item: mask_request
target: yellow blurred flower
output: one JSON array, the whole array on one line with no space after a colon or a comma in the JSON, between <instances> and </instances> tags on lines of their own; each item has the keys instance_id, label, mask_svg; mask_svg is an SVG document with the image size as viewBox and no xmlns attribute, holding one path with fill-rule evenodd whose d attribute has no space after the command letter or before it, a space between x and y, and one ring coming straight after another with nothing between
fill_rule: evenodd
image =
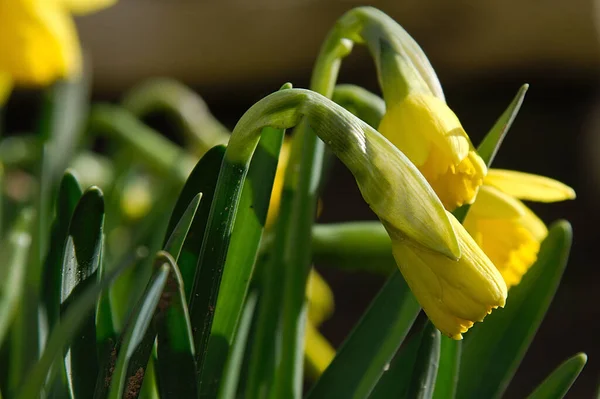
<instances>
[{"instance_id":1,"label":"yellow blurred flower","mask_svg":"<svg viewBox=\"0 0 600 399\"><path fill-rule=\"evenodd\" d=\"M541 242L547 236L547 229L543 222L527 207L519 199L543 202L553 202L576 198L573 189L553 179L519 172L495 169L490 169L475 202L471 207L464 223L466 229L494 264L502 275L508 288L519 283L524 275L536 260Z\"/></svg>"},{"instance_id":2,"label":"yellow blurred flower","mask_svg":"<svg viewBox=\"0 0 600 399\"><path fill-rule=\"evenodd\" d=\"M18 85L47 85L58 79L69 77L78 74L81 68L81 56L76 29L71 17L70 13L87 13L113 4L117 0L0 0L0 69L0 75L7 75ZM0 95L2 87L0 82Z\"/></svg>"},{"instance_id":3,"label":"yellow blurred flower","mask_svg":"<svg viewBox=\"0 0 600 399\"><path fill-rule=\"evenodd\" d=\"M398 103L389 105L379 127L379 131L409 158L418 168L436 192L446 209L452 210L464 204L469 204L473 202L487 172L486 166L475 150L459 120L445 102L431 94L421 93L410 93Z\"/></svg>"},{"instance_id":4,"label":"yellow blurred flower","mask_svg":"<svg viewBox=\"0 0 600 399\"><path fill-rule=\"evenodd\" d=\"M507 287L499 272L463 227L449 212L448 214L458 238L461 254L460 260L454 261L439 253L431 251L420 245L406 239L394 229L386 226L392 240L392 253L407 283L432 323L444 334L454 339L462 339L462 333L466 332L476 321L480 321L495 308L504 306L507 294Z\"/></svg>"},{"instance_id":5,"label":"yellow blurred flower","mask_svg":"<svg viewBox=\"0 0 600 399\"><path fill-rule=\"evenodd\" d=\"M324 320L330 317L334 309L334 300L332 291L324 279L313 269L310 273L307 286L308 312L308 319L306 327L305 340L305 363L307 372L310 377L316 380L324 371L329 365L335 356L335 350L331 345L319 331L318 328Z\"/></svg>"}]
</instances>

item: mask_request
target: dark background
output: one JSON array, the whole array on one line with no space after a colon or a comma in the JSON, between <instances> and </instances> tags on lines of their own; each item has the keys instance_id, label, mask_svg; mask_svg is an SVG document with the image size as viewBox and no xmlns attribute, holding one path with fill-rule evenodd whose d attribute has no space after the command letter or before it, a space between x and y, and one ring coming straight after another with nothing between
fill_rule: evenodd
<instances>
[{"instance_id":1,"label":"dark background","mask_svg":"<svg viewBox=\"0 0 600 399\"><path fill-rule=\"evenodd\" d=\"M588 353L589 362L568 397L591 398L598 387L600 365L599 286L600 270L597 263L599 214L596 210L599 196L600 166L600 103L598 95L600 49L595 2L581 0L472 2L468 0L440 2L372 2L400 22L423 47L440 77L449 102L476 146L524 82L531 85L522 109L493 166L553 176L575 188L578 200L554 204L530 204L546 223L564 217L574 225L574 242L568 268L549 312L505 397L524 397L561 362L580 350ZM195 88L206 100L214 114L230 127L254 102L290 80L297 87L307 87L311 68L325 33L343 12L361 3L349 1L253 1L251 5L241 1L123 0L116 7L78 20L83 44L94 59L95 100L114 100L135 83L152 76L172 76ZM338 346L381 285L383 278L361 273L346 274L320 264L319 269L333 287L336 298L336 314L323 325L323 333ZM350 173L337 162L332 171L333 178L324 190L321 223L375 218L361 198ZM378 92L375 73L365 49L358 47L343 64L340 83L352 82Z\"/></svg>"}]
</instances>

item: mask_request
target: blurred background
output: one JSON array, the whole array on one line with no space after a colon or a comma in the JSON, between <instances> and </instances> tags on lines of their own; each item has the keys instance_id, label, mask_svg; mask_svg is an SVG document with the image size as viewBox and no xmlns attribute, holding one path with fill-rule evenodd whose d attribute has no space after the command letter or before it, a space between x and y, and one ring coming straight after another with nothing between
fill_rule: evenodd
<instances>
[{"instance_id":1,"label":"blurred background","mask_svg":"<svg viewBox=\"0 0 600 399\"><path fill-rule=\"evenodd\" d=\"M563 217L573 223L575 237L569 266L548 314L505 397L516 398L527 396L558 364L576 352L585 350L590 360L568 397L585 398L594 396L600 376L600 288L600 269L597 265L600 185L600 108L599 86L600 58L599 11L594 0L571 0L474 2L463 0L428 2L409 0L391 2L379 1L369 2L397 20L423 47L442 81L448 102L460 118L476 146L524 82L531 84L525 103L494 165L550 176L571 185L577 192L577 201L546 205L530 204L547 223ZM116 100L130 87L149 77L166 76L177 78L199 92L217 117L231 128L248 107L289 80L297 87L307 87L312 65L327 31L344 12L363 3L351 1L269 0L222 0L218 2L183 0L122 0L114 7L77 20L82 44L93 60L94 100ZM318 267L336 294L336 314L323 325L323 333L338 346L383 282L384 278L362 273L346 274L323 264ZM374 218L358 191L350 173L337 163L331 172L334 177L324 190L321 223ZM378 93L377 79L367 50L358 46L343 64L340 83L353 82ZM18 96L9 106L16 108L21 100Z\"/></svg>"}]
</instances>

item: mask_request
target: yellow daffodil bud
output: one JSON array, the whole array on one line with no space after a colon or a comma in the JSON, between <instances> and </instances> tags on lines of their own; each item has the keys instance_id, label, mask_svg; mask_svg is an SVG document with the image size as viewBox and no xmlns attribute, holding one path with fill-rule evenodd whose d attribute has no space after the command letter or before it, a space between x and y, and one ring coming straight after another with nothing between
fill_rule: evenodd
<instances>
[{"instance_id":1,"label":"yellow daffodil bud","mask_svg":"<svg viewBox=\"0 0 600 399\"><path fill-rule=\"evenodd\" d=\"M419 169L440 198L446 209L452 210L466 203L472 203L487 171L486 166L475 150L457 117L444 102L431 94L421 93L411 93L398 103L390 105L379 127L379 131L407 156Z\"/></svg>"},{"instance_id":2,"label":"yellow daffodil bud","mask_svg":"<svg viewBox=\"0 0 600 399\"><path fill-rule=\"evenodd\" d=\"M386 226L392 240L392 252L404 278L431 321L442 333L454 339L461 339L463 334L476 322L481 320L495 308L504 306L507 295L507 286L496 268L463 227L453 216L448 214L457 235L462 255L458 261L453 261L442 255L427 249L406 239L392 228Z\"/></svg>"},{"instance_id":3,"label":"yellow daffodil bud","mask_svg":"<svg viewBox=\"0 0 600 399\"><path fill-rule=\"evenodd\" d=\"M70 16L70 12L90 12L109 5L115 1L107 0L0 0L0 69L0 73L8 74L17 85L47 85L58 79L69 77L79 73L81 66L81 55L75 26Z\"/></svg>"},{"instance_id":4,"label":"yellow daffodil bud","mask_svg":"<svg viewBox=\"0 0 600 399\"><path fill-rule=\"evenodd\" d=\"M12 88L12 80L8 74L0 72L0 106L2 106L6 101L9 95Z\"/></svg>"},{"instance_id":5,"label":"yellow daffodil bud","mask_svg":"<svg viewBox=\"0 0 600 399\"><path fill-rule=\"evenodd\" d=\"M470 208L464 223L466 229L498 269L505 281L508 288L519 283L523 276L536 261L541 242L547 236L547 229L544 223L527 207L517 198L542 202L553 202L576 198L574 190L560 182L545 177L518 172L491 169L488 174L474 204Z\"/></svg>"}]
</instances>

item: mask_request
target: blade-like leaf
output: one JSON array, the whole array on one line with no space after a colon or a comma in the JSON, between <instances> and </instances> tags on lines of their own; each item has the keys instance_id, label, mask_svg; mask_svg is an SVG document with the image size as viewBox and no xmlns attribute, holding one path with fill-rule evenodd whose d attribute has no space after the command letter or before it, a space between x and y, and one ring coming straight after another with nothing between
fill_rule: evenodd
<instances>
[{"instance_id":1,"label":"blade-like leaf","mask_svg":"<svg viewBox=\"0 0 600 399\"><path fill-rule=\"evenodd\" d=\"M27 208L21 211L17 219L5 238L0 245L0 339L0 346L1 346L17 310L19 302L23 292L27 261L32 239L31 232L33 225L34 215L32 209Z\"/></svg>"},{"instance_id":2,"label":"blade-like leaf","mask_svg":"<svg viewBox=\"0 0 600 399\"><path fill-rule=\"evenodd\" d=\"M506 135L517 115L523 102L526 93L529 87L529 84L524 84L519 90L513 100L508 107L496 122L480 144L477 149L479 155L488 166L492 163Z\"/></svg>"},{"instance_id":3,"label":"blade-like leaf","mask_svg":"<svg viewBox=\"0 0 600 399\"><path fill-rule=\"evenodd\" d=\"M235 332L251 277L265 223L284 134L284 130L264 128L257 148L253 156L242 192L226 259L214 318L206 351L206 361L202 364L201 391L203 395L213 396L217 394L219 382L224 369L229 350L233 342Z\"/></svg>"},{"instance_id":4,"label":"blade-like leaf","mask_svg":"<svg viewBox=\"0 0 600 399\"><path fill-rule=\"evenodd\" d=\"M74 211L69 227L69 231L64 254L61 285L61 314L67 311L73 302L77 302L88 286L95 283L98 269L102 258L104 213L104 202L101 190L96 187L92 187L83 194ZM75 398L91 398L94 392L98 371L98 367L96 355L96 312L90 311L77 335L70 343L70 350L66 359L67 378Z\"/></svg>"},{"instance_id":5,"label":"blade-like leaf","mask_svg":"<svg viewBox=\"0 0 600 399\"><path fill-rule=\"evenodd\" d=\"M196 378L196 366L191 326L187 306L187 301L183 287L183 281L175 261L169 257L163 257L168 262L171 269L171 274L163 294L163 298L155 315L154 323L157 334L157 356L158 360L155 367L162 399L194 398L198 397ZM199 199L198 195L195 199Z\"/></svg>"},{"instance_id":6,"label":"blade-like leaf","mask_svg":"<svg viewBox=\"0 0 600 399\"><path fill-rule=\"evenodd\" d=\"M587 362L587 355L584 353L579 353L564 362L547 377L535 390L528 398L531 399L561 399L566 395L570 388L577 378Z\"/></svg>"},{"instance_id":7,"label":"blade-like leaf","mask_svg":"<svg viewBox=\"0 0 600 399\"><path fill-rule=\"evenodd\" d=\"M440 340L441 336L440 331L435 328L432 323L428 322L425 327L418 352L408 391L408 398L423 399L431 399L433 396L438 368L440 352Z\"/></svg>"},{"instance_id":8,"label":"blade-like leaf","mask_svg":"<svg viewBox=\"0 0 600 399\"><path fill-rule=\"evenodd\" d=\"M171 233L164 247L164 250L169 253L177 261L179 257L185 241L199 206L202 197L202 193L198 193L191 201L175 227Z\"/></svg>"},{"instance_id":9,"label":"blade-like leaf","mask_svg":"<svg viewBox=\"0 0 600 399\"><path fill-rule=\"evenodd\" d=\"M125 270L133 263L132 256L119 265L108 275L100 283L87 288L77 301L70 306L61 317L60 321L52 331L45 347L43 355L28 375L27 380L27 384L24 384L16 397L19 399L27 399L39 396L41 390L55 361L61 357L67 344L79 330L89 311L93 309L101 292L109 287L112 282ZM52 381L52 375L47 379Z\"/></svg>"},{"instance_id":10,"label":"blade-like leaf","mask_svg":"<svg viewBox=\"0 0 600 399\"><path fill-rule=\"evenodd\" d=\"M60 308L61 297L62 265L64 257L64 250L70 222L76 206L82 195L82 190L75 175L69 170L65 172L60 184L56 206L56 212L51 231L50 247L44 265L44 300L50 329L57 321Z\"/></svg>"},{"instance_id":11,"label":"blade-like leaf","mask_svg":"<svg viewBox=\"0 0 600 399\"><path fill-rule=\"evenodd\" d=\"M141 388L148 358L144 364L129 364L132 358L140 345L145 344L148 328L161 299L170 271L169 264L162 255L156 258L155 262L156 270L136 308L129 322L119 350L117 361L111 379L111 386L108 399L120 399L124 396L128 398L137 398ZM153 338L147 353L149 357L153 342Z\"/></svg>"},{"instance_id":12,"label":"blade-like leaf","mask_svg":"<svg viewBox=\"0 0 600 399\"><path fill-rule=\"evenodd\" d=\"M443 336L441 338L440 359L433 398L436 399L453 399L456 394L456 389L459 375L460 361L462 350L462 341L453 340L450 338Z\"/></svg>"},{"instance_id":13,"label":"blade-like leaf","mask_svg":"<svg viewBox=\"0 0 600 399\"><path fill-rule=\"evenodd\" d=\"M237 390L243 361L243 357L246 349L246 345L250 331L255 310L259 295L255 292L248 295L244 307L240 320L233 346L228 358L223 378L221 382L218 394L218 398L223 399L234 398Z\"/></svg>"},{"instance_id":14,"label":"blade-like leaf","mask_svg":"<svg viewBox=\"0 0 600 399\"><path fill-rule=\"evenodd\" d=\"M496 398L501 396L514 374L533 338L554 296L567 263L572 237L571 225L564 220L554 224L549 230L548 236L542 243L537 261L525 275L520 284L511 288L506 307L495 311L486 318L485 322L476 324L466 337L463 347L457 396L461 398Z\"/></svg>"},{"instance_id":15,"label":"blade-like leaf","mask_svg":"<svg viewBox=\"0 0 600 399\"><path fill-rule=\"evenodd\" d=\"M169 238L173 233L178 223L181 219L189 205L198 193L202 192L202 200L195 214L176 262L182 275L186 297L190 302L193 283L201 247L204 237L207 221L211 206L220 169L225 151L225 146L215 146L202 157L192 171L187 180L180 194L170 218L166 233L165 247Z\"/></svg>"},{"instance_id":16,"label":"blade-like leaf","mask_svg":"<svg viewBox=\"0 0 600 399\"><path fill-rule=\"evenodd\" d=\"M398 352L377 383L368 399L407 398L408 390L413 376L413 372L423 337L423 324L418 321L414 324L412 330L416 332L406 340L398 351Z\"/></svg>"},{"instance_id":17,"label":"blade-like leaf","mask_svg":"<svg viewBox=\"0 0 600 399\"><path fill-rule=\"evenodd\" d=\"M397 269L391 276L386 283L341 347L333 361L320 378L309 394L309 399L338 397L343 398L367 398L401 344L420 310L420 306Z\"/></svg>"}]
</instances>

